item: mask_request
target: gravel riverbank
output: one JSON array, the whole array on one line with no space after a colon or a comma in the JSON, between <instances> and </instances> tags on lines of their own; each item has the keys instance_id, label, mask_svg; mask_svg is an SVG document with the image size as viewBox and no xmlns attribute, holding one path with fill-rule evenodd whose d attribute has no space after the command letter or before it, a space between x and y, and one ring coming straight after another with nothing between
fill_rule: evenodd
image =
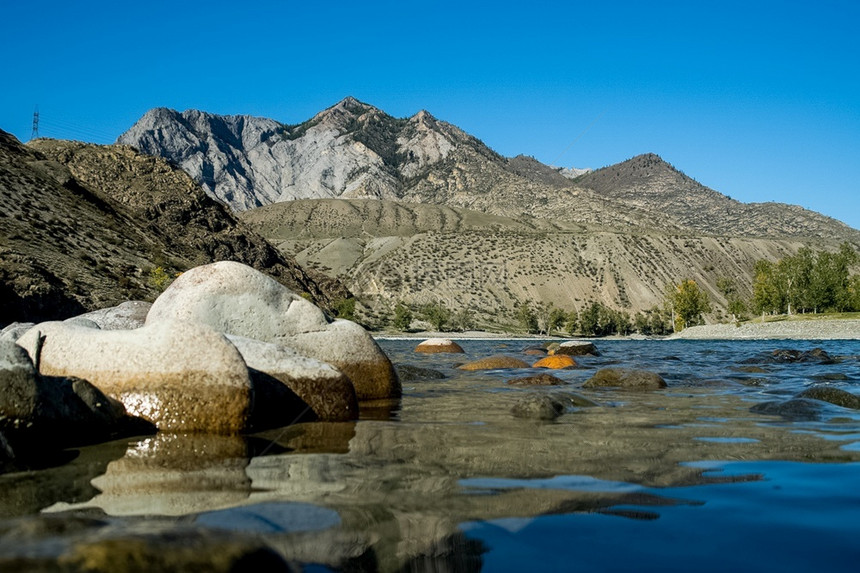
<instances>
[{"instance_id":1,"label":"gravel riverbank","mask_svg":"<svg viewBox=\"0 0 860 573\"><path fill-rule=\"evenodd\" d=\"M709 339L732 340L755 339L798 339L821 340L847 339L854 340L860 339L860 320L850 319L839 320L829 319L813 320L799 320L759 323L744 323L738 326L731 324L719 324L690 327L681 332L669 336L668 339Z\"/></svg>"}]
</instances>

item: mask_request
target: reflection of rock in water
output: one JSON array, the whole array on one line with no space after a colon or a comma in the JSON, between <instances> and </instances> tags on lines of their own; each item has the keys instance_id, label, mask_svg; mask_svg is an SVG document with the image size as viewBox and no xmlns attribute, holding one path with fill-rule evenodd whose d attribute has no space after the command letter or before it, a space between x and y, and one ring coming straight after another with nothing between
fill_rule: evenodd
<instances>
[{"instance_id":1,"label":"reflection of rock in water","mask_svg":"<svg viewBox=\"0 0 860 573\"><path fill-rule=\"evenodd\" d=\"M180 515L235 505L247 500L252 485L244 470L248 463L247 444L242 438L236 437L200 434L161 434L142 440L131 446L123 457L108 464L104 474L93 479L92 484L101 492L82 506L99 507L110 515ZM58 511L70 508L65 504L56 504L50 511Z\"/></svg>"},{"instance_id":2,"label":"reflection of rock in water","mask_svg":"<svg viewBox=\"0 0 860 573\"><path fill-rule=\"evenodd\" d=\"M71 503L85 503L99 492L91 483L92 479L104 473L109 463L122 457L128 448L126 439L97 446L85 447L78 450L62 452L63 458L56 461L62 465L33 472L0 475L0 489L3 493L0 497L0 517L9 517L34 513L60 502Z\"/></svg>"}]
</instances>

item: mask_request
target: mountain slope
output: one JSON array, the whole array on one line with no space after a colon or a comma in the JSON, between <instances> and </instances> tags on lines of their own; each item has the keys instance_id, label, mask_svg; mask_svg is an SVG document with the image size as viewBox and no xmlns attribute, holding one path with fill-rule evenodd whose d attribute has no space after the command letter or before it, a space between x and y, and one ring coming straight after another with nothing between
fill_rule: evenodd
<instances>
[{"instance_id":1,"label":"mountain slope","mask_svg":"<svg viewBox=\"0 0 860 573\"><path fill-rule=\"evenodd\" d=\"M374 107L349 97L300 124L290 125L248 116L218 116L192 110L181 113L163 109L152 110L118 139L146 153L165 157L183 168L211 194L237 211L300 198L373 198L456 207L509 217L531 216L624 231L658 230L663 232L760 237L804 237L860 243L860 232L832 219L798 207L776 203L744 205L691 180L652 153L570 179L569 173L523 156L505 159L474 137L422 110L410 118L395 118Z\"/></svg>"},{"instance_id":2,"label":"mountain slope","mask_svg":"<svg viewBox=\"0 0 860 573\"><path fill-rule=\"evenodd\" d=\"M0 131L0 289L4 293L0 305L0 324L17 320L60 318L85 310L113 305L127 299L154 297L159 288L150 271L159 266L174 274L194 265L225 259L241 261L268 273L292 288L311 294L324 303L347 294L344 288L322 275L319 282L234 218L223 206L210 199L186 174L161 159L145 156L125 146L99 146L65 141L37 140L25 147L10 135Z\"/></svg>"},{"instance_id":3,"label":"mountain slope","mask_svg":"<svg viewBox=\"0 0 860 573\"><path fill-rule=\"evenodd\" d=\"M645 310L662 303L667 284L686 278L694 278L708 292L716 310L725 311L726 300L717 285L720 278L732 278L740 292L751 293L753 264L760 259L776 260L811 243L807 240L701 236L651 232L616 232L534 218L514 219L451 207L371 200L300 200L242 212L241 219L299 262L340 278L369 310L369 323L390 313L397 300L416 305L442 300L451 310L474 310L481 326L495 329L515 324L515 309L521 301L546 302L567 310L581 310L588 301L598 301L610 307L631 312ZM815 243L816 247L829 247L828 243Z\"/></svg>"},{"instance_id":4,"label":"mountain slope","mask_svg":"<svg viewBox=\"0 0 860 573\"><path fill-rule=\"evenodd\" d=\"M643 154L620 163L583 175L576 179L576 184L610 200L652 211L664 213L684 227L698 233L731 236L793 236L837 240L860 241L860 233L836 220L796 206L777 203L742 203L702 185L679 171L655 154Z\"/></svg>"}]
</instances>

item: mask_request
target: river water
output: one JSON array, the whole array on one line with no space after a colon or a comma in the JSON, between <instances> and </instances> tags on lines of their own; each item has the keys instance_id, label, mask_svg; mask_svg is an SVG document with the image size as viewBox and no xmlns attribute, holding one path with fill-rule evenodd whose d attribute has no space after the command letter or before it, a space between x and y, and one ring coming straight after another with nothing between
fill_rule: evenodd
<instances>
[{"instance_id":1,"label":"river water","mask_svg":"<svg viewBox=\"0 0 860 573\"><path fill-rule=\"evenodd\" d=\"M600 357L578 357L579 368L553 372L566 386L514 387L508 380L539 372L533 369L468 372L455 369L458 363L499 353L534 361L521 351L535 341L499 340L460 341L467 355L414 353L415 340L381 340L381 345L395 363L436 370L446 378L404 380L404 398L364 409L359 422L298 424L250 438L162 434L76 450L69 461L38 471L0 476L0 517L6 520L36 515L97 515L110 517L113 535L132 535L142 527L196 527L254 535L306 570L455 571L691 571L762 570L797 571L857 571L860 543L860 412L823 403L816 415L796 419L750 411L760 402L786 400L812 385L827 385L860 394L860 341L596 341ZM643 368L663 375L669 388L651 391L582 388L582 384L600 367ZM597 402L597 407L570 407L554 422L514 417L512 407L528 393L573 393ZM0 558L21 551L58 551L77 540L54 534L0 545ZM809 350L818 345L836 360L797 362L773 360L775 349Z\"/></svg>"}]
</instances>

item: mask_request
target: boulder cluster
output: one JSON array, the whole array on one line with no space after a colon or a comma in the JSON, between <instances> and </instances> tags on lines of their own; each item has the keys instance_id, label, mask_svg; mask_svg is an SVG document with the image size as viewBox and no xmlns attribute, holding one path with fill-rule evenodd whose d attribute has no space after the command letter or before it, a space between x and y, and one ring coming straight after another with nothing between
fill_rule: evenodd
<instances>
[{"instance_id":1,"label":"boulder cluster","mask_svg":"<svg viewBox=\"0 0 860 573\"><path fill-rule=\"evenodd\" d=\"M13 457L15 442L42 433L60 434L65 442L94 441L146 428L171 432L244 433L288 425L298 419L346 420L358 418L359 402L400 396L400 382L390 361L363 327L347 320L332 320L319 308L266 275L238 262L220 262L191 269L177 278L151 305L135 302L63 321L30 325L12 324L0 333L0 447ZM67 426L79 428L72 437Z\"/></svg>"}]
</instances>

